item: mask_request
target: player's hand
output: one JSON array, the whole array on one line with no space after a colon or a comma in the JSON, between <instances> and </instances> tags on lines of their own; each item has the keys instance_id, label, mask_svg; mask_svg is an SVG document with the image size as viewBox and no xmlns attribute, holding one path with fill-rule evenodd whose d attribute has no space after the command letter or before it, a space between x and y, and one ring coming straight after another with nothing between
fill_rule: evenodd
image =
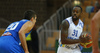
<instances>
[{"instance_id":1,"label":"player's hand","mask_svg":"<svg viewBox=\"0 0 100 53\"><path fill-rule=\"evenodd\" d=\"M91 39L90 38L89 36L83 37L83 36L84 35L80 36L79 40L80 38L80 43L86 43L90 41L87 41Z\"/></svg>"}]
</instances>

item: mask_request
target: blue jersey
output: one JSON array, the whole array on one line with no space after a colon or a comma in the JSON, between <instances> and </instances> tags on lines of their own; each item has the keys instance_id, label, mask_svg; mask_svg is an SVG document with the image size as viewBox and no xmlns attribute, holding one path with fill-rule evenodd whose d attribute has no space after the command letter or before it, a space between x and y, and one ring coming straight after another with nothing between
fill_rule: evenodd
<instances>
[{"instance_id":1,"label":"blue jersey","mask_svg":"<svg viewBox=\"0 0 100 53\"><path fill-rule=\"evenodd\" d=\"M19 34L18 33L21 28L25 22L26 24L26 22L30 20L23 19L23 20L18 21L10 24L5 31L4 34L8 32L9 32L13 35L10 36L13 36L15 40L19 43L20 43ZM28 35L31 31L30 32L25 34L26 38Z\"/></svg>"}]
</instances>

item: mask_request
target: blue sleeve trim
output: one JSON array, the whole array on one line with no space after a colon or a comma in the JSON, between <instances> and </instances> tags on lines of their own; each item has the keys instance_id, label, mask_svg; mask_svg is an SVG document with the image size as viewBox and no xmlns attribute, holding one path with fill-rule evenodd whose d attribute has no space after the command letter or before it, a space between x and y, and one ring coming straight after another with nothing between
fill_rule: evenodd
<instances>
[{"instance_id":1,"label":"blue sleeve trim","mask_svg":"<svg viewBox=\"0 0 100 53\"><path fill-rule=\"evenodd\" d=\"M66 19L66 20L69 24L70 27L70 22Z\"/></svg>"}]
</instances>

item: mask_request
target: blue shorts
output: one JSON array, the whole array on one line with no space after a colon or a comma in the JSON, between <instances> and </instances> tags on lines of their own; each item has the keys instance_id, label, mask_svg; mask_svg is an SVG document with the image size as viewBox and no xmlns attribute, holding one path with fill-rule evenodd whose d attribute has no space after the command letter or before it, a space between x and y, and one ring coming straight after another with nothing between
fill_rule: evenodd
<instances>
[{"instance_id":1,"label":"blue shorts","mask_svg":"<svg viewBox=\"0 0 100 53\"><path fill-rule=\"evenodd\" d=\"M23 49L15 39L11 36L1 36L0 39L0 53L25 53Z\"/></svg>"}]
</instances>

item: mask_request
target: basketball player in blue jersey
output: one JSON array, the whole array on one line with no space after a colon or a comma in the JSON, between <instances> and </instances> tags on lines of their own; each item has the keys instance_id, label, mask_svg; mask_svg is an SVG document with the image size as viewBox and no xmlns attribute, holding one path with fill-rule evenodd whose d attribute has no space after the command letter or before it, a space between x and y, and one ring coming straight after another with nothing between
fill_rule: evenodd
<instances>
[{"instance_id":1,"label":"basketball player in blue jersey","mask_svg":"<svg viewBox=\"0 0 100 53\"><path fill-rule=\"evenodd\" d=\"M91 29L92 41L93 41L92 46L92 53L100 53L99 44L98 46L99 42L99 36L100 24L100 9L93 17L91 21Z\"/></svg>"},{"instance_id":2,"label":"basketball player in blue jersey","mask_svg":"<svg viewBox=\"0 0 100 53\"><path fill-rule=\"evenodd\" d=\"M31 32L31 30L34 26L36 22L37 17L34 11L33 10L30 10L26 11L24 15L24 19L21 20L16 22L11 23L6 29L5 31L0 38L0 53L29 53L27 46L26 40L26 36Z\"/></svg>"},{"instance_id":3,"label":"basketball player in blue jersey","mask_svg":"<svg viewBox=\"0 0 100 53\"><path fill-rule=\"evenodd\" d=\"M79 46L79 43L84 43L89 42L87 41L91 38L89 36L85 37L85 38L81 36L81 34L83 30L83 22L79 19L81 15L82 11L82 8L79 6L75 6L74 8L73 6L72 15L73 16L66 18L66 19L62 21L61 28L61 37L59 39L59 45L57 53L81 53Z\"/></svg>"}]
</instances>

